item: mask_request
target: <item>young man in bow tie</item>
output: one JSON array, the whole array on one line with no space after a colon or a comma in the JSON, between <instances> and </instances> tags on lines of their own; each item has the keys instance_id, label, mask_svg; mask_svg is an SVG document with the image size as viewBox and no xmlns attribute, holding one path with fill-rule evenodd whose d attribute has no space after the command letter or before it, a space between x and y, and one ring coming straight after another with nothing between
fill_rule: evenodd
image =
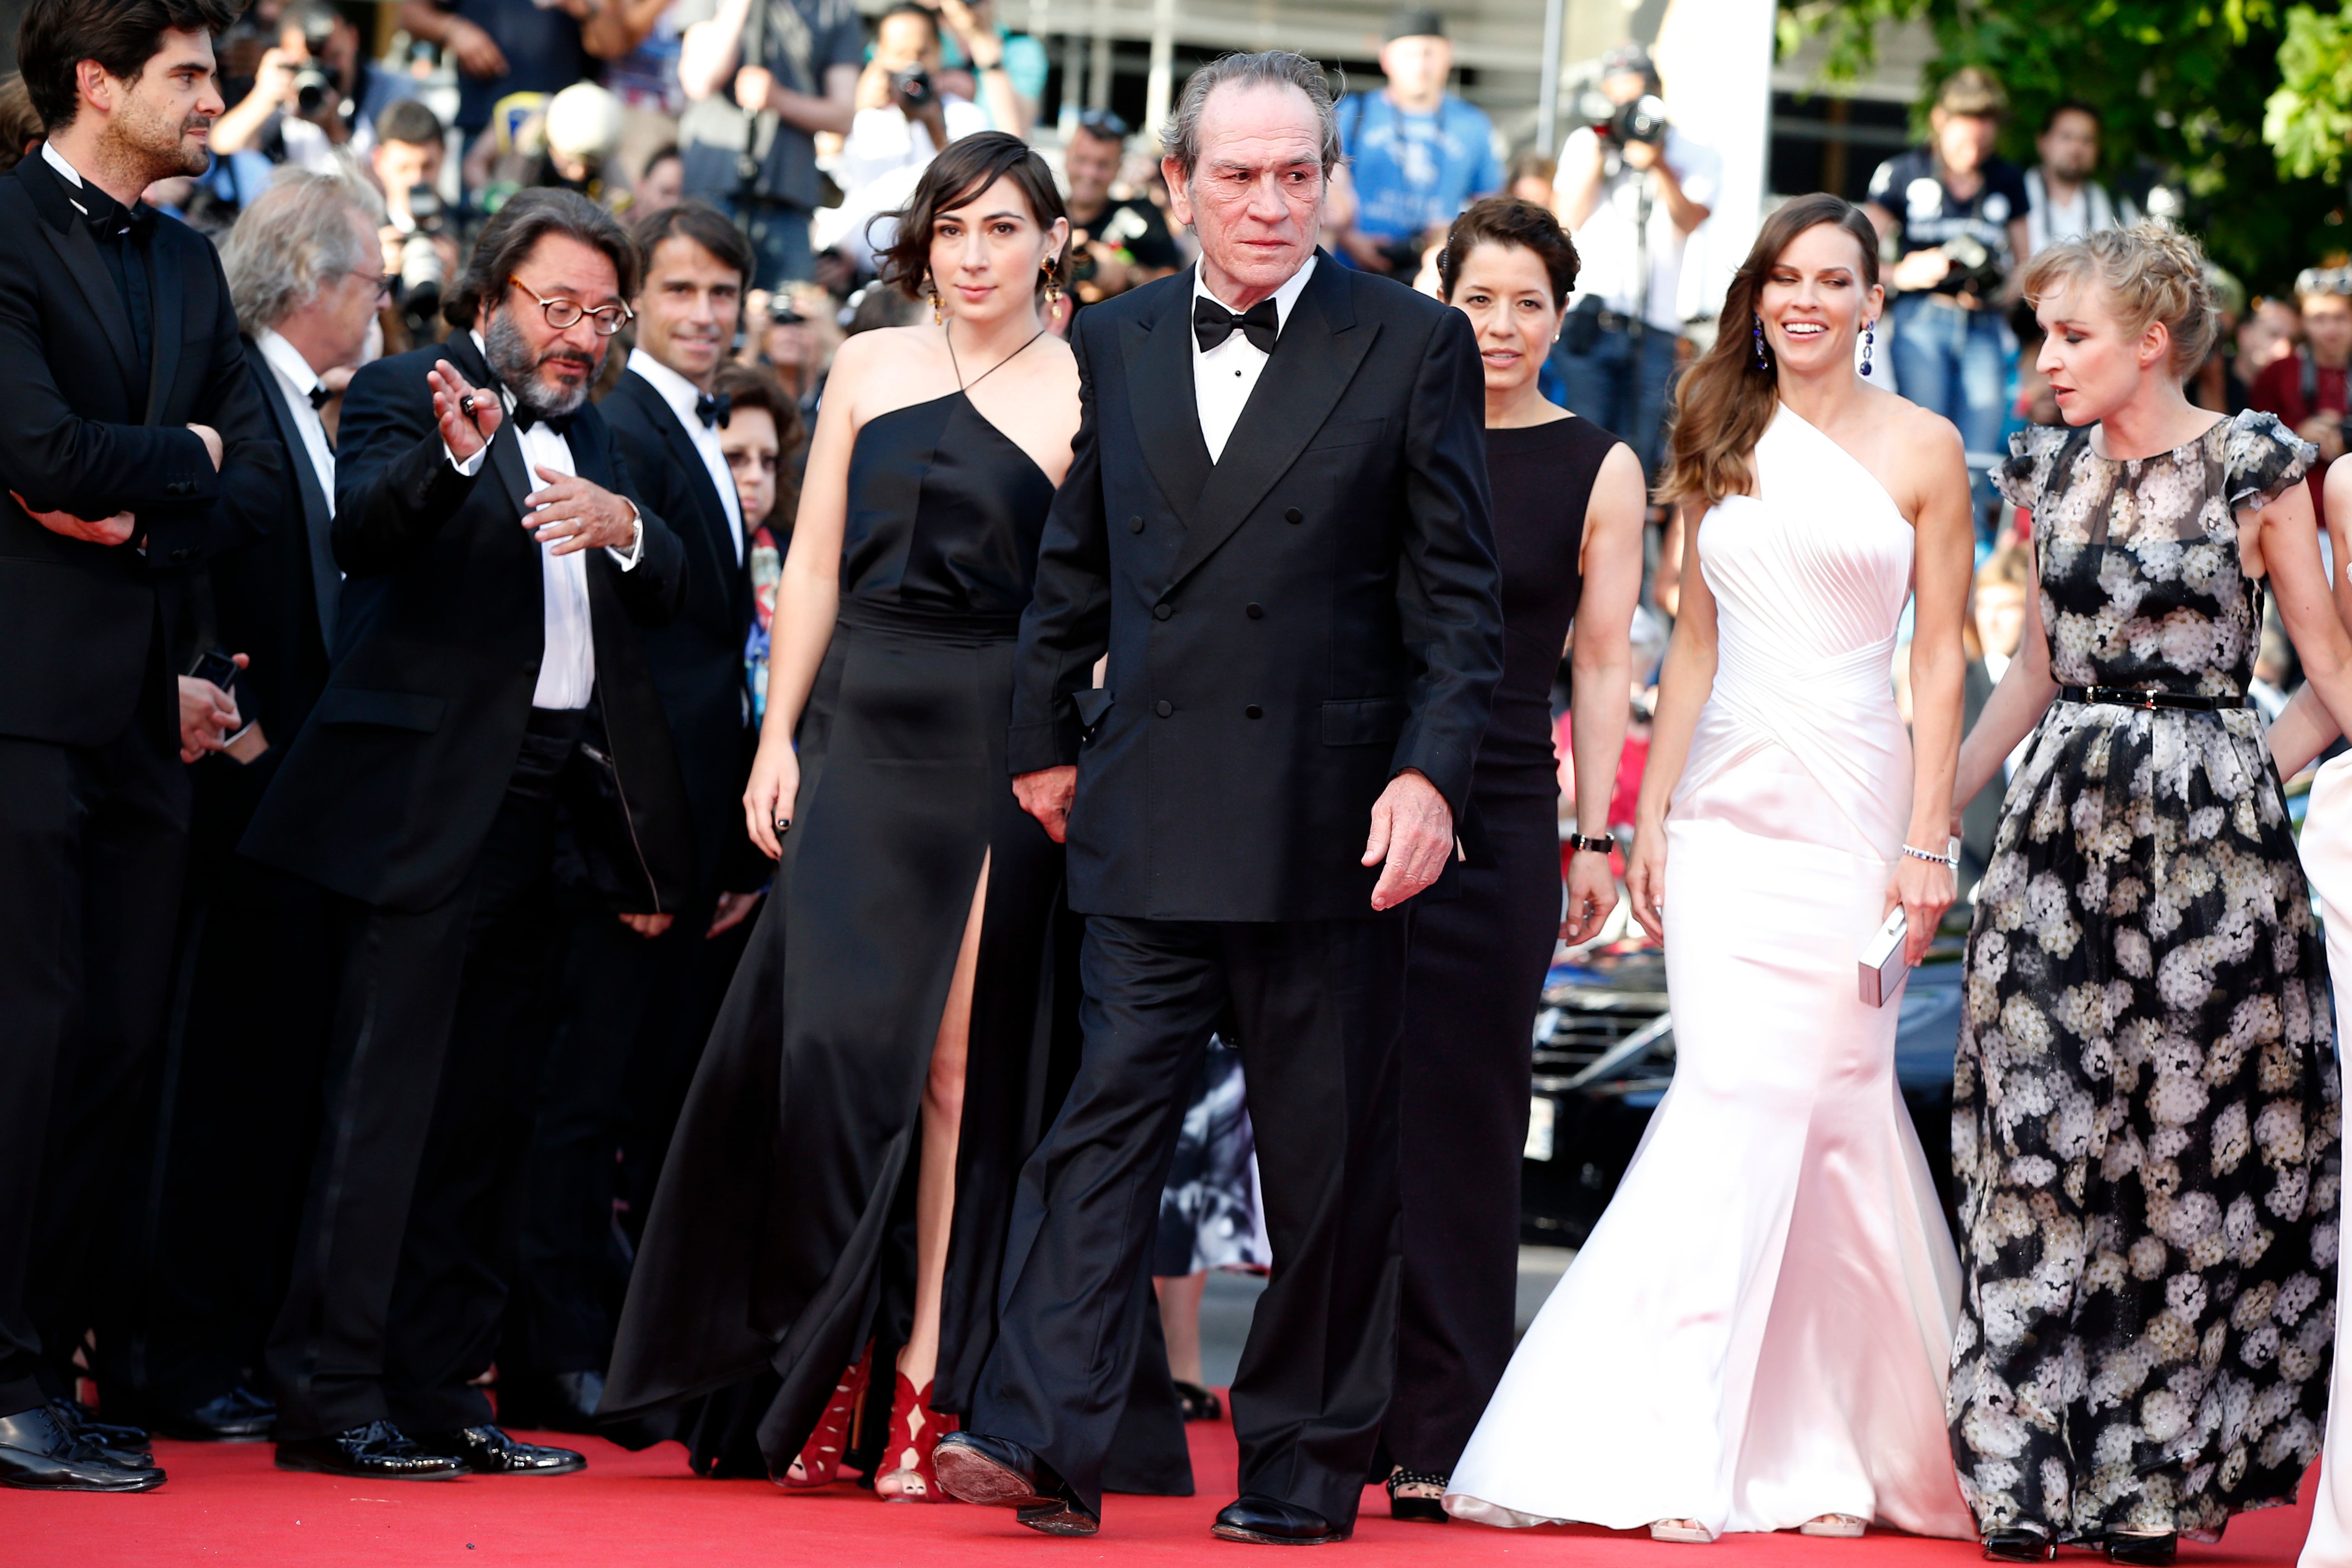
<instances>
[{"instance_id":1,"label":"young man in bow tie","mask_svg":"<svg viewBox=\"0 0 2352 1568\"><path fill-rule=\"evenodd\" d=\"M457 331L446 344L377 362L353 377L341 416L332 540L343 583L333 672L255 816L243 852L325 889L341 963L326 1068L325 1124L311 1171L293 1279L268 1347L279 1466L381 1479L562 1473L584 1465L578 1453L515 1443L496 1425L476 1380L496 1354L536 1076L552 1016L540 996L557 927L551 904L559 807L590 888L617 909L660 915L680 908L693 870L681 784L639 629L675 615L684 588L685 547L636 493L606 423L586 399L635 288L637 252L607 213L571 191L531 189L513 197L485 229L444 310Z\"/></svg>"},{"instance_id":2,"label":"young man in bow tie","mask_svg":"<svg viewBox=\"0 0 2352 1568\"><path fill-rule=\"evenodd\" d=\"M1500 668L1501 626L1485 469L1481 364L1464 317L1391 281L1340 268L1315 248L1318 210L1339 147L1327 81L1315 61L1281 50L1214 61L1190 77L1164 141L1175 215L1199 234L1200 266L1081 312L1073 336L1087 395L1073 464L1048 523L1017 657L1010 755L1015 795L1068 850L1069 902L1083 916L1084 1059L1057 1122L1024 1171L1004 1268L1003 1325L965 1427L936 1450L942 1487L964 1500L1013 1506L1033 1530L1085 1535L1098 1527L1102 1463L1129 1387L1160 1191L1213 1025L1228 1005L1239 1021L1275 1260L1233 1390L1242 1496L1216 1516L1215 1534L1242 1542L1313 1545L1349 1535L1391 1384L1398 1293L1395 1048L1401 1028L1406 904L1441 876Z\"/></svg>"}]
</instances>

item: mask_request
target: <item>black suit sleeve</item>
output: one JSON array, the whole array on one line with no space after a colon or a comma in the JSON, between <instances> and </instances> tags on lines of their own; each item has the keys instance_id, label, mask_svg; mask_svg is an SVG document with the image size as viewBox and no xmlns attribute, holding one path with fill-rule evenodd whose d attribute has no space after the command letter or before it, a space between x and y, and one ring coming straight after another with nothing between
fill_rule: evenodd
<instances>
[{"instance_id":1,"label":"black suit sleeve","mask_svg":"<svg viewBox=\"0 0 2352 1568\"><path fill-rule=\"evenodd\" d=\"M1399 619L1415 673L1407 695L1408 719L1391 758L1391 774L1413 769L1430 779L1460 821L1502 666L1499 581L1485 458L1483 371L1466 316L1448 310L1432 332L1408 406L1404 456L1407 495L1402 544L1406 569L1399 574Z\"/></svg>"},{"instance_id":2,"label":"black suit sleeve","mask_svg":"<svg viewBox=\"0 0 2352 1568\"><path fill-rule=\"evenodd\" d=\"M355 375L345 394L338 441L333 551L338 564L352 577L376 575L396 571L427 547L445 521L463 505L489 466L488 458L467 477L450 464L433 411L430 385L404 356L365 366Z\"/></svg>"},{"instance_id":3,"label":"black suit sleeve","mask_svg":"<svg viewBox=\"0 0 2352 1568\"><path fill-rule=\"evenodd\" d=\"M268 518L286 495L282 447L244 353L234 308L218 257L210 245L199 243L202 263L213 272L215 307L204 387L197 403L198 422L212 425L221 438L224 453L217 503L199 510L176 510L157 517L146 529L150 559L171 560L183 551L209 557L228 552L268 529L255 521Z\"/></svg>"},{"instance_id":4,"label":"black suit sleeve","mask_svg":"<svg viewBox=\"0 0 2352 1568\"><path fill-rule=\"evenodd\" d=\"M50 372L42 320L44 305L30 266L0 265L0 473L33 510L60 510L93 521L128 510L142 519L209 506L220 494L222 485L199 437L183 427L110 423L80 417L68 405Z\"/></svg>"},{"instance_id":5,"label":"black suit sleeve","mask_svg":"<svg viewBox=\"0 0 2352 1568\"><path fill-rule=\"evenodd\" d=\"M1016 775L1077 762L1080 731L1070 694L1090 685L1092 669L1108 647L1111 596L1097 408L1089 365L1089 316L1081 311L1072 338L1080 380L1081 423L1073 446L1073 459L1044 529L1034 595L1024 616L1015 659L1012 720L1008 743L1008 770Z\"/></svg>"},{"instance_id":6,"label":"black suit sleeve","mask_svg":"<svg viewBox=\"0 0 2352 1568\"><path fill-rule=\"evenodd\" d=\"M607 424L604 436L614 489L636 507L644 528L641 552L635 567L617 574L621 601L640 626L663 626L674 618L684 600L688 563L683 541L664 521L634 482L622 443Z\"/></svg>"}]
</instances>

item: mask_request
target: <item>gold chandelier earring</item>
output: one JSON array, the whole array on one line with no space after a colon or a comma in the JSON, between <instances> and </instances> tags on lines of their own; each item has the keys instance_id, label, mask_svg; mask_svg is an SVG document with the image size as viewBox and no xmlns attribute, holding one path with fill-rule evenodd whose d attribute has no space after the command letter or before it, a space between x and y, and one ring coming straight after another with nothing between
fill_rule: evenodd
<instances>
[{"instance_id":1,"label":"gold chandelier earring","mask_svg":"<svg viewBox=\"0 0 2352 1568\"><path fill-rule=\"evenodd\" d=\"M1055 276L1055 268L1059 257L1049 257L1041 262L1041 271L1045 278L1045 297L1049 314L1058 310L1063 296L1063 290Z\"/></svg>"},{"instance_id":2,"label":"gold chandelier earring","mask_svg":"<svg viewBox=\"0 0 2352 1568\"><path fill-rule=\"evenodd\" d=\"M944 325L943 301L935 285L931 285L927 289L934 325Z\"/></svg>"}]
</instances>

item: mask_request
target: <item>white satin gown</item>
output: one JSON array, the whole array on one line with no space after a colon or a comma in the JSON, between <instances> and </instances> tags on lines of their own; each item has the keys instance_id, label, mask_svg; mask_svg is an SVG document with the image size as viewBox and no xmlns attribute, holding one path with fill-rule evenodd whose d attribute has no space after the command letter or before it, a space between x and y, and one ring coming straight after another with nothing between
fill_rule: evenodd
<instances>
[{"instance_id":1,"label":"white satin gown","mask_svg":"<svg viewBox=\"0 0 2352 1568\"><path fill-rule=\"evenodd\" d=\"M1838 1512L1932 1536L1974 1537L1948 1447L1944 1395L1960 1279L1958 1258L1892 1072L1897 1005L1872 1008L1857 1000L1857 957L1879 923L1911 803L1912 752L1891 693L1890 662L1912 573L1913 531L1887 493L1854 458L1783 405L1755 449L1759 495L1726 499L1699 525L1699 559L1718 606L1718 669L1668 812L1664 951L1677 1056L1675 1077L1613 1200L1522 1342L1450 1482L1444 1505L1454 1517L1507 1526L1576 1521L1622 1530L1687 1517L1714 1533L1779 1531Z\"/></svg>"},{"instance_id":2,"label":"white satin gown","mask_svg":"<svg viewBox=\"0 0 2352 1568\"><path fill-rule=\"evenodd\" d=\"M2314 779L2298 847L2307 879L2321 906L2341 1049L2343 1028L2352 1008L2352 754L2325 763ZM2347 1355L2352 1355L2344 1292L2347 1281L2339 1242L2336 1260L2338 1309L2327 1420L2311 1528L2299 1561L2299 1568L2352 1568L2352 1369L2347 1369Z\"/></svg>"}]
</instances>

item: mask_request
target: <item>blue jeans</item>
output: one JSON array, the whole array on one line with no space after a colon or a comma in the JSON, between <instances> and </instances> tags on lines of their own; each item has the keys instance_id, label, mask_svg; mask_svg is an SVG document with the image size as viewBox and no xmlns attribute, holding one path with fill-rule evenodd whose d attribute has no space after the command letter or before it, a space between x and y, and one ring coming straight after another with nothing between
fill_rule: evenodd
<instances>
[{"instance_id":1,"label":"blue jeans","mask_svg":"<svg viewBox=\"0 0 2352 1568\"><path fill-rule=\"evenodd\" d=\"M719 203L729 215L746 224L747 237L754 255L755 275L746 286L772 291L787 282L809 280L814 275L811 238L812 216L806 209L768 201L744 203L730 197Z\"/></svg>"},{"instance_id":2,"label":"blue jeans","mask_svg":"<svg viewBox=\"0 0 2352 1568\"><path fill-rule=\"evenodd\" d=\"M1893 306L1893 342L1888 346L1900 394L1918 405L1954 422L1970 456L2002 454L2008 353L2007 327L1997 310L1964 310L1931 294L1905 294ZM1993 498L1988 477L1972 464L1971 478L1980 533Z\"/></svg>"},{"instance_id":3,"label":"blue jeans","mask_svg":"<svg viewBox=\"0 0 2352 1568\"><path fill-rule=\"evenodd\" d=\"M1589 353L1570 353L1566 341L1577 329L1572 320L1553 349L1549 363L1559 374L1566 407L1622 437L1633 447L1648 475L1655 478L1675 365L1678 333L1652 326L1641 335L1638 352L1633 335L1622 329L1599 331Z\"/></svg>"}]
</instances>

